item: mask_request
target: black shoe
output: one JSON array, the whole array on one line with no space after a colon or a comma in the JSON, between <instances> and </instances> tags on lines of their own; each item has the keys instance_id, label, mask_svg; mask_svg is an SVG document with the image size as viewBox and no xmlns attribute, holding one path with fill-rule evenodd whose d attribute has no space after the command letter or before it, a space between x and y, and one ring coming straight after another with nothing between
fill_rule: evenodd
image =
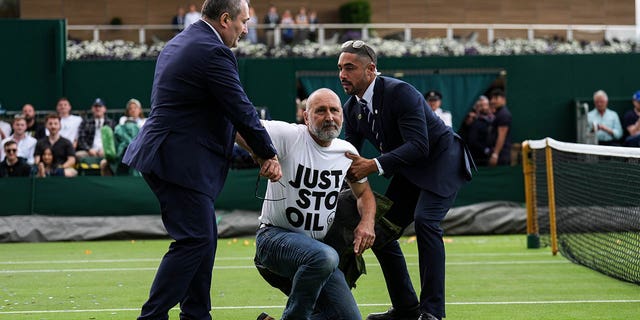
<instances>
[{"instance_id":1,"label":"black shoe","mask_svg":"<svg viewBox=\"0 0 640 320\"><path fill-rule=\"evenodd\" d=\"M388 311L380 313L372 313L367 316L366 320L416 320L420 317L420 313L416 310L403 312L395 310L392 306ZM426 318L430 320L432 319Z\"/></svg>"},{"instance_id":2,"label":"black shoe","mask_svg":"<svg viewBox=\"0 0 640 320\"><path fill-rule=\"evenodd\" d=\"M422 313L418 319L419 320L439 320L438 318L429 313Z\"/></svg>"},{"instance_id":3,"label":"black shoe","mask_svg":"<svg viewBox=\"0 0 640 320\"><path fill-rule=\"evenodd\" d=\"M265 314L264 312L260 314L257 318L257 320L274 320L276 319L270 316L266 313Z\"/></svg>"}]
</instances>

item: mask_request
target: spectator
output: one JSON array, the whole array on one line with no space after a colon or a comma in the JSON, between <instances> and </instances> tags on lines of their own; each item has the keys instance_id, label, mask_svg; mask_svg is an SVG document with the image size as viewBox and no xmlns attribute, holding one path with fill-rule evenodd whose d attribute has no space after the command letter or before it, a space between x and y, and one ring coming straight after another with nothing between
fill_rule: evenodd
<instances>
[{"instance_id":1,"label":"spectator","mask_svg":"<svg viewBox=\"0 0 640 320\"><path fill-rule=\"evenodd\" d=\"M309 26L310 24L309 33L309 40L312 41L317 41L317 26L316 26L319 22L317 16L317 14L315 10L313 10L309 12Z\"/></svg>"},{"instance_id":2,"label":"spectator","mask_svg":"<svg viewBox=\"0 0 640 320\"><path fill-rule=\"evenodd\" d=\"M452 127L452 117L451 112L445 111L441 108L442 100L442 94L438 91L432 90L426 92L424 96L428 103L431 108L435 113L447 126Z\"/></svg>"},{"instance_id":3,"label":"spectator","mask_svg":"<svg viewBox=\"0 0 640 320\"><path fill-rule=\"evenodd\" d=\"M34 165L34 159L35 147L37 140L26 133L27 124L24 116L20 115L16 115L13 121L13 135L12 135L1 141L0 145L3 145L10 140L17 142L17 147L18 151L17 155L25 159L29 165ZM4 159L5 155L3 152L0 152L0 160Z\"/></svg>"},{"instance_id":4,"label":"spectator","mask_svg":"<svg viewBox=\"0 0 640 320\"><path fill-rule=\"evenodd\" d=\"M266 15L265 14L264 23L270 26L265 30L265 32L268 47L274 47L274 29L280 22L280 17L277 11L277 7L275 5L271 4Z\"/></svg>"},{"instance_id":5,"label":"spectator","mask_svg":"<svg viewBox=\"0 0 640 320\"><path fill-rule=\"evenodd\" d=\"M125 114L120 117L118 124L123 126L127 121L131 121L136 123L139 128L143 126L146 120L141 103L138 99L133 98L128 101L126 105Z\"/></svg>"},{"instance_id":6,"label":"spectator","mask_svg":"<svg viewBox=\"0 0 640 320\"><path fill-rule=\"evenodd\" d=\"M496 138L492 146L492 152L489 161L489 166L504 165L511 165L511 130L512 116L506 105L506 97L504 91L500 88L496 88L491 91L490 96L490 105L494 118L491 130L495 133Z\"/></svg>"},{"instance_id":7,"label":"spectator","mask_svg":"<svg viewBox=\"0 0 640 320\"><path fill-rule=\"evenodd\" d=\"M185 14L184 21L184 28L185 28L198 21L201 17L201 13L197 10L197 6L193 3L189 5L189 11Z\"/></svg>"},{"instance_id":8,"label":"spectator","mask_svg":"<svg viewBox=\"0 0 640 320\"><path fill-rule=\"evenodd\" d=\"M309 25L309 19L307 15L306 8L304 7L300 7L300 8L294 19L296 25L302 26L306 27L304 28L297 29L296 36L296 42L303 42L308 39L309 35L309 29L307 28Z\"/></svg>"},{"instance_id":9,"label":"spectator","mask_svg":"<svg viewBox=\"0 0 640 320\"><path fill-rule=\"evenodd\" d=\"M356 181L348 181L346 177L351 161L345 156L345 152L357 153L355 147L342 139L338 139L342 126L342 110L340 98L331 89L319 89L308 97L308 108L304 115L306 125L285 123L278 121L262 121L274 144L282 163L283 181L288 181L286 187L280 182L268 183L265 199L280 199L280 201L264 201L260 218L261 224L256 236L256 265L264 271L283 278L290 284L286 293L289 297L282 319L362 319L358 308L342 271L337 267L340 257L336 250L322 241L334 220L338 193L345 182L349 184L356 199L361 220L353 232L354 246L352 253L359 255L372 246L375 240L374 223L376 208L375 199L366 178ZM307 178L312 171L314 176L332 176L330 184L322 179L302 179L303 172ZM311 194L326 198L310 202L304 200ZM239 144L250 150L239 137Z\"/></svg>"},{"instance_id":10,"label":"spectator","mask_svg":"<svg viewBox=\"0 0 640 320\"><path fill-rule=\"evenodd\" d=\"M468 146L476 164L481 165L488 165L492 151L493 144L496 138L493 131L492 124L495 116L491 113L487 97L481 96L476 103L476 110L477 116L475 120L471 122L468 130L467 143Z\"/></svg>"},{"instance_id":11,"label":"spectator","mask_svg":"<svg viewBox=\"0 0 640 320\"><path fill-rule=\"evenodd\" d=\"M34 106L30 104L25 104L22 109L22 113L24 116L27 124L27 128L26 130L27 134L34 138L38 140L46 136L46 131L44 125L36 120L36 114Z\"/></svg>"},{"instance_id":12,"label":"spectator","mask_svg":"<svg viewBox=\"0 0 640 320\"><path fill-rule=\"evenodd\" d=\"M31 173L31 166L27 162L25 158L18 156L18 147L16 142L12 140L9 140L3 143L3 149L6 156L4 160L0 164L0 178L9 177L28 177Z\"/></svg>"},{"instance_id":13,"label":"spectator","mask_svg":"<svg viewBox=\"0 0 640 320\"><path fill-rule=\"evenodd\" d=\"M293 42L294 36L294 29L289 27L288 29L287 26L291 26L295 24L295 22L292 15L290 10L286 9L288 10L285 10L282 16L280 23L283 29L282 30L282 39L285 44L290 44Z\"/></svg>"},{"instance_id":14,"label":"spectator","mask_svg":"<svg viewBox=\"0 0 640 320\"><path fill-rule=\"evenodd\" d=\"M96 157L100 158L104 157L104 150L102 142L102 133L101 128L104 126L108 126L112 129L114 125L112 120L105 117L107 108L104 102L101 98L96 98L91 107L92 116L88 116L84 119L79 128L79 134L76 155L77 160L79 161L87 157Z\"/></svg>"},{"instance_id":15,"label":"spectator","mask_svg":"<svg viewBox=\"0 0 640 320\"><path fill-rule=\"evenodd\" d=\"M184 28L185 24L185 11L184 7L180 6L177 8L177 12L176 14L172 19L172 25L174 25L174 30L176 33L181 31Z\"/></svg>"},{"instance_id":16,"label":"spectator","mask_svg":"<svg viewBox=\"0 0 640 320\"><path fill-rule=\"evenodd\" d=\"M8 123L4 121L0 120L0 140L2 140L11 135L11 125Z\"/></svg>"},{"instance_id":17,"label":"spectator","mask_svg":"<svg viewBox=\"0 0 640 320\"><path fill-rule=\"evenodd\" d=\"M117 125L113 133L113 140L115 152L113 155L105 154L105 158L100 161L100 171L102 176L125 175L139 175L138 171L131 168L122 162L122 158L128 146L137 135L142 125L132 118L130 118L122 124Z\"/></svg>"},{"instance_id":18,"label":"spectator","mask_svg":"<svg viewBox=\"0 0 640 320\"><path fill-rule=\"evenodd\" d=\"M56 168L53 153L51 147L46 147L37 155L40 160L37 164L36 171L36 176L42 178L52 176L65 176L65 169L57 167Z\"/></svg>"},{"instance_id":19,"label":"spectator","mask_svg":"<svg viewBox=\"0 0 640 320\"><path fill-rule=\"evenodd\" d=\"M58 100L56 110L60 118L60 124L59 135L64 138L70 141L74 150L77 146L78 131L79 127L82 122L82 117L75 115L71 114L72 107L69 100L63 97ZM49 132L47 135L51 134ZM55 155L55 149L54 152Z\"/></svg>"},{"instance_id":20,"label":"spectator","mask_svg":"<svg viewBox=\"0 0 640 320\"><path fill-rule=\"evenodd\" d=\"M627 131L627 136L624 141L624 146L633 147L640 147L640 91L637 91L632 98L633 108L625 113L623 117L622 125Z\"/></svg>"},{"instance_id":21,"label":"spectator","mask_svg":"<svg viewBox=\"0 0 640 320\"><path fill-rule=\"evenodd\" d=\"M491 110L489 104L489 100L485 95L481 95L476 101L473 107L469 111L465 117L458 131L458 133L464 141L468 144L468 132L470 128L473 123L477 118L479 113L479 109L485 107L489 109L489 113Z\"/></svg>"},{"instance_id":22,"label":"spectator","mask_svg":"<svg viewBox=\"0 0 640 320\"><path fill-rule=\"evenodd\" d=\"M595 108L588 113L588 120L596 132L598 144L605 145L620 145L620 140L623 133L618 114L614 111L608 109L608 96L605 91L599 90L594 93L593 98Z\"/></svg>"},{"instance_id":23,"label":"spectator","mask_svg":"<svg viewBox=\"0 0 640 320\"><path fill-rule=\"evenodd\" d=\"M69 177L76 176L77 172L74 168L76 161L74 154L74 149L72 143L67 139L61 136L60 133L61 123L60 116L56 114L51 114L46 117L45 122L46 129L49 131L49 136L39 139L36 145L35 157L34 158L35 163L40 163L45 148L51 148L53 160L52 165L53 168L59 168L63 169L63 175Z\"/></svg>"},{"instance_id":24,"label":"spectator","mask_svg":"<svg viewBox=\"0 0 640 320\"><path fill-rule=\"evenodd\" d=\"M258 41L256 26L258 23L258 18L256 15L254 6L250 6L249 9L250 18L247 22L247 35L246 37L248 41L252 44L256 44Z\"/></svg>"}]
</instances>

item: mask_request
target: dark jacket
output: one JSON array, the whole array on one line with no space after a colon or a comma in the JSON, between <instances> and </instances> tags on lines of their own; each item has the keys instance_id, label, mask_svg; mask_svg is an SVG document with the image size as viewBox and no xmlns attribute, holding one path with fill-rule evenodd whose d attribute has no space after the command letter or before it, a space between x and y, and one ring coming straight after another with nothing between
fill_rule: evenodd
<instances>
[{"instance_id":1,"label":"dark jacket","mask_svg":"<svg viewBox=\"0 0 640 320\"><path fill-rule=\"evenodd\" d=\"M421 189L430 191L444 197L457 192L462 185L471 179L471 168L474 167L472 159L461 139L430 109L421 93L408 83L389 77L379 76L375 81L372 105L379 135L378 144L354 95L344 105L345 140L351 142L358 150L362 150L364 140L369 140L381 154L377 159L385 172L385 176L401 175Z\"/></svg>"},{"instance_id":2,"label":"dark jacket","mask_svg":"<svg viewBox=\"0 0 640 320\"><path fill-rule=\"evenodd\" d=\"M27 163L26 158L18 157L18 162L11 166L7 163L7 157L0 163L0 178L9 177L27 177L31 175L31 166Z\"/></svg>"},{"instance_id":3,"label":"dark jacket","mask_svg":"<svg viewBox=\"0 0 640 320\"><path fill-rule=\"evenodd\" d=\"M241 85L236 58L230 49L223 44L206 22L200 20L179 33L167 43L157 60L151 99L151 112L140 132L127 148L122 162L144 173L153 173L163 180L204 193L215 199L222 188L228 172L237 130L257 156L264 159L271 158L277 154L269 136L259 121L255 108L249 100Z\"/></svg>"}]
</instances>

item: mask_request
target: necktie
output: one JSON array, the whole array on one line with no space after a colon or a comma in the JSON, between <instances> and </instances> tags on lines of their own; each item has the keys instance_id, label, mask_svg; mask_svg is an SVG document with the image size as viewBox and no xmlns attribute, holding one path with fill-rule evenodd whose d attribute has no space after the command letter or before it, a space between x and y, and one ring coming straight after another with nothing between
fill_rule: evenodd
<instances>
[{"instance_id":1,"label":"necktie","mask_svg":"<svg viewBox=\"0 0 640 320\"><path fill-rule=\"evenodd\" d=\"M374 116L367 106L367 101L363 99L360 99L359 103L360 102L363 114L365 115L368 123L375 139L377 145L379 142L379 134L377 129L376 131L376 121Z\"/></svg>"}]
</instances>

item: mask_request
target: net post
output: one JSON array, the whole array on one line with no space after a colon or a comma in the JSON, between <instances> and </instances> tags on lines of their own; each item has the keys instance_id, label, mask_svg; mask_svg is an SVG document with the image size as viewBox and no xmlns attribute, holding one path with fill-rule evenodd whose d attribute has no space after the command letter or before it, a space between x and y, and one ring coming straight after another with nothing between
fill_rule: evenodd
<instances>
[{"instance_id":1,"label":"net post","mask_svg":"<svg viewBox=\"0 0 640 320\"><path fill-rule=\"evenodd\" d=\"M553 166L552 149L549 143L549 139L547 138L545 150L545 154L547 178L548 201L549 213L550 243L553 256L557 255L558 249L557 240L556 217L555 194L554 181Z\"/></svg>"},{"instance_id":2,"label":"net post","mask_svg":"<svg viewBox=\"0 0 640 320\"><path fill-rule=\"evenodd\" d=\"M533 153L528 141L524 141L522 145L522 164L524 180L525 200L527 215L527 249L535 249L540 248L540 243L538 226L537 221L536 199L535 194L536 191L535 186L535 162L533 158Z\"/></svg>"}]
</instances>

